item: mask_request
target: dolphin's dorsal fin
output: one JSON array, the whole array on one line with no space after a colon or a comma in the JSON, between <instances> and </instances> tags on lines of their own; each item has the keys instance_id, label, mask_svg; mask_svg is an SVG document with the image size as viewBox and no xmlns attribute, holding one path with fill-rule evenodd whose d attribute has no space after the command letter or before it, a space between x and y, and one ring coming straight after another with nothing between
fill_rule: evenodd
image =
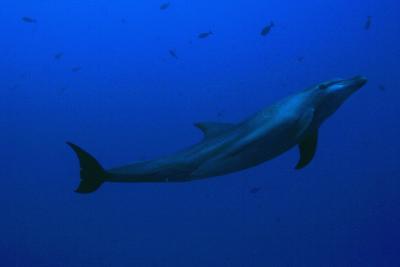
<instances>
[{"instance_id":1,"label":"dolphin's dorsal fin","mask_svg":"<svg viewBox=\"0 0 400 267\"><path fill-rule=\"evenodd\" d=\"M227 123L209 122L200 122L193 124L203 132L205 138L211 137L231 129L236 125L234 124Z\"/></svg>"},{"instance_id":2,"label":"dolphin's dorsal fin","mask_svg":"<svg viewBox=\"0 0 400 267\"><path fill-rule=\"evenodd\" d=\"M312 160L315 154L317 148L318 138L318 130L316 130L311 133L307 135L299 145L300 158L296 166L296 169L301 169L308 165Z\"/></svg>"}]
</instances>

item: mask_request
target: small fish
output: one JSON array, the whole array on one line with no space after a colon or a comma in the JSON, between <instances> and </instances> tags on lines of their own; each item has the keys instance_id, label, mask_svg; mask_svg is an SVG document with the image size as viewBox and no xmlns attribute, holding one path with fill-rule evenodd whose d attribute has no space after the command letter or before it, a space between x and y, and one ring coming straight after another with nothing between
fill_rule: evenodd
<instances>
[{"instance_id":1,"label":"small fish","mask_svg":"<svg viewBox=\"0 0 400 267\"><path fill-rule=\"evenodd\" d=\"M166 3L162 3L160 6L160 10L164 11L165 10L169 8L171 4L169 3L171 2L164 2Z\"/></svg>"},{"instance_id":2,"label":"small fish","mask_svg":"<svg viewBox=\"0 0 400 267\"><path fill-rule=\"evenodd\" d=\"M369 16L367 18L366 24L365 22L364 28L365 30L369 30L371 28L372 22L372 18L373 17Z\"/></svg>"},{"instance_id":3,"label":"small fish","mask_svg":"<svg viewBox=\"0 0 400 267\"><path fill-rule=\"evenodd\" d=\"M23 79L25 79L30 78L31 74L29 72L25 72L21 74L20 73L20 78Z\"/></svg>"},{"instance_id":4,"label":"small fish","mask_svg":"<svg viewBox=\"0 0 400 267\"><path fill-rule=\"evenodd\" d=\"M67 88L68 87L63 87L59 89L58 92L59 95L62 95L66 92Z\"/></svg>"},{"instance_id":5,"label":"small fish","mask_svg":"<svg viewBox=\"0 0 400 267\"><path fill-rule=\"evenodd\" d=\"M211 31L207 31L209 32L203 32L199 34L198 33L198 38L200 39L204 39L209 37L209 36L213 34L213 32Z\"/></svg>"},{"instance_id":6,"label":"small fish","mask_svg":"<svg viewBox=\"0 0 400 267\"><path fill-rule=\"evenodd\" d=\"M63 56L64 54L61 52L57 52L59 53L54 54L54 59L56 60L60 60Z\"/></svg>"},{"instance_id":7,"label":"small fish","mask_svg":"<svg viewBox=\"0 0 400 267\"><path fill-rule=\"evenodd\" d=\"M251 188L249 192L252 194L255 194L259 192L260 190L261 192L261 187L253 187L252 190Z\"/></svg>"},{"instance_id":8,"label":"small fish","mask_svg":"<svg viewBox=\"0 0 400 267\"><path fill-rule=\"evenodd\" d=\"M74 67L70 70L73 72L77 72L81 70L81 67L79 66L75 66L77 67Z\"/></svg>"},{"instance_id":9,"label":"small fish","mask_svg":"<svg viewBox=\"0 0 400 267\"><path fill-rule=\"evenodd\" d=\"M11 90L16 90L19 86L20 85L16 84L12 86L8 89Z\"/></svg>"},{"instance_id":10,"label":"small fish","mask_svg":"<svg viewBox=\"0 0 400 267\"><path fill-rule=\"evenodd\" d=\"M275 26L274 22L270 22L270 24L265 26L261 31L260 34L263 36L265 36L269 34L272 28L273 27Z\"/></svg>"},{"instance_id":11,"label":"small fish","mask_svg":"<svg viewBox=\"0 0 400 267\"><path fill-rule=\"evenodd\" d=\"M173 58L178 59L178 57L176 53L176 50L175 49L171 49L170 48L169 53Z\"/></svg>"},{"instance_id":12,"label":"small fish","mask_svg":"<svg viewBox=\"0 0 400 267\"><path fill-rule=\"evenodd\" d=\"M304 57L303 56L299 56L297 59L298 62L301 63L304 61Z\"/></svg>"},{"instance_id":13,"label":"small fish","mask_svg":"<svg viewBox=\"0 0 400 267\"><path fill-rule=\"evenodd\" d=\"M37 21L37 20L31 17L25 16L21 18L23 22L28 23L36 23Z\"/></svg>"}]
</instances>

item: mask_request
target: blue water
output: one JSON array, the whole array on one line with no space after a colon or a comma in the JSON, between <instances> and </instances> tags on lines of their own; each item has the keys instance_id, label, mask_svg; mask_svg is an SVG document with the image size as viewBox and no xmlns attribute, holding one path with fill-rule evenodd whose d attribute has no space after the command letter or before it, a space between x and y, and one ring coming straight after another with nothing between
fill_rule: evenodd
<instances>
[{"instance_id":1,"label":"blue water","mask_svg":"<svg viewBox=\"0 0 400 267\"><path fill-rule=\"evenodd\" d=\"M4 0L0 5L0 244L0 266L136 266L141 267L222 266L400 266L400 169L399 165L400 137L399 73L400 65L400 3L396 0L343 0L197 1L171 0L169 9L160 10L161 1L100 0L96 1ZM80 195L73 192L79 181L78 161L64 141L75 142L91 152L107 168L168 154L198 141L202 135L192 124L198 121L236 122L281 98L323 81L338 77L348 78L358 74L366 76L370 82L352 97L321 128L317 155L308 167L300 171L293 170L298 158L297 148L259 167L230 175L184 184L105 184L94 194ZM272 21L276 24L266 37L260 35L261 29ZM214 32L209 38L198 39L198 33ZM364 29L368 16L372 17L370 30ZM170 49L176 50L177 60L168 53ZM35 19L33 23L21 20L25 16ZM60 59L53 58L56 53L63 53Z\"/></svg>"}]
</instances>

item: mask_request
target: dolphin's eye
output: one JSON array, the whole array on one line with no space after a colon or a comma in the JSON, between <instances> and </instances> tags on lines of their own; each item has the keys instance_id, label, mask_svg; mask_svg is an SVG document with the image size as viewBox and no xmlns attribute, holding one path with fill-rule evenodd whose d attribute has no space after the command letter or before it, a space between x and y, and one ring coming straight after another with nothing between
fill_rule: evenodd
<instances>
[{"instance_id":1,"label":"dolphin's eye","mask_svg":"<svg viewBox=\"0 0 400 267\"><path fill-rule=\"evenodd\" d=\"M323 90L327 88L328 86L324 84L320 84L322 85L319 85L319 89Z\"/></svg>"}]
</instances>

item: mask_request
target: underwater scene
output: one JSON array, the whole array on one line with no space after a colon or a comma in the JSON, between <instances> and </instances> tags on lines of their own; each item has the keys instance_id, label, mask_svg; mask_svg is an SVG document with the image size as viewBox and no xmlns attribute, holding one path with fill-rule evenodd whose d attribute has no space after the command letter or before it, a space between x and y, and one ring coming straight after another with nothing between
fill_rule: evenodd
<instances>
[{"instance_id":1,"label":"underwater scene","mask_svg":"<svg viewBox=\"0 0 400 267\"><path fill-rule=\"evenodd\" d=\"M0 13L0 266L7 267L293 267L395 267L400 266L400 76L400 2L396 0L233 0L229 1L191 0L57 0L1 0Z\"/></svg>"}]
</instances>

